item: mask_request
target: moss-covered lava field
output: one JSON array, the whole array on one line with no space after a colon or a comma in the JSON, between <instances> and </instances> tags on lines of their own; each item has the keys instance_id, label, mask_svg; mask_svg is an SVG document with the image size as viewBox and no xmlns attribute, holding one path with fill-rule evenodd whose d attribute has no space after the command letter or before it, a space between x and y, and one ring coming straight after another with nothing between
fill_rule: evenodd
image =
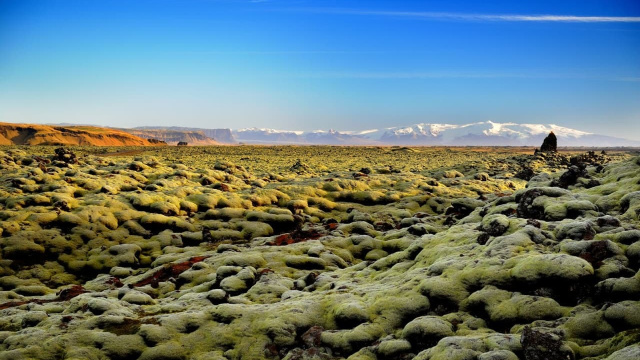
<instances>
[{"instance_id":1,"label":"moss-covered lava field","mask_svg":"<svg viewBox=\"0 0 640 360\"><path fill-rule=\"evenodd\" d=\"M640 359L640 156L630 151L538 153L522 148L292 147L239 146L124 148L69 147L0 147L0 359L213 359L489 360L588 359Z\"/></svg>"}]
</instances>

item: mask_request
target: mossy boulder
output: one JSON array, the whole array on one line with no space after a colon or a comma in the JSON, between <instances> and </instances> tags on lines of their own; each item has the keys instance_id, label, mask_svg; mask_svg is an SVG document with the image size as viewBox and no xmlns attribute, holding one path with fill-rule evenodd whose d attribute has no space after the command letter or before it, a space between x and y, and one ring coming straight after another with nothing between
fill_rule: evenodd
<instances>
[{"instance_id":1,"label":"mossy boulder","mask_svg":"<svg viewBox=\"0 0 640 360\"><path fill-rule=\"evenodd\" d=\"M497 323L503 326L510 326L514 324L526 324L536 320L559 319L564 313L562 307L554 300L550 298L518 294L514 294L507 291L488 287L470 295L463 305L463 308L468 310L473 313L486 314L491 322Z\"/></svg>"},{"instance_id":2,"label":"mossy boulder","mask_svg":"<svg viewBox=\"0 0 640 360\"><path fill-rule=\"evenodd\" d=\"M343 303L335 307L332 312L333 319L338 327L344 329L351 329L370 320L370 316L364 304L356 301L349 302Z\"/></svg>"},{"instance_id":3,"label":"mossy boulder","mask_svg":"<svg viewBox=\"0 0 640 360\"><path fill-rule=\"evenodd\" d=\"M528 284L538 284L542 282L555 281L562 281L566 282L577 281L590 277L594 274L594 268L585 260L574 256L563 254L542 254L540 255L529 255L512 259L507 262L514 265L511 271L511 275L517 282Z\"/></svg>"},{"instance_id":4,"label":"mossy boulder","mask_svg":"<svg viewBox=\"0 0 640 360\"><path fill-rule=\"evenodd\" d=\"M609 337L615 334L615 330L606 320L604 312L600 311L586 311L569 318L563 326L566 330L569 338L588 339L601 339Z\"/></svg>"},{"instance_id":5,"label":"mossy boulder","mask_svg":"<svg viewBox=\"0 0 640 360\"><path fill-rule=\"evenodd\" d=\"M440 339L454 335L453 325L439 317L435 316L422 316L416 318L408 323L402 330L402 337L408 340L412 345L414 349L422 349L430 347L436 344Z\"/></svg>"}]
</instances>

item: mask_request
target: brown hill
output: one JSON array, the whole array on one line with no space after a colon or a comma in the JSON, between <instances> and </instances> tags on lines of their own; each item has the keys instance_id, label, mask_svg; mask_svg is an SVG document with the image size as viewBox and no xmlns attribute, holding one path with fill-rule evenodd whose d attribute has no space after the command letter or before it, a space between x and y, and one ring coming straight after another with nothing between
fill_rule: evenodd
<instances>
[{"instance_id":1,"label":"brown hill","mask_svg":"<svg viewBox=\"0 0 640 360\"><path fill-rule=\"evenodd\" d=\"M211 138L206 136L202 131L174 130L170 129L122 129L122 130L139 137L148 139L152 138L164 141L168 144L175 145L180 142L185 142L189 145L220 145L220 143Z\"/></svg>"},{"instance_id":2,"label":"brown hill","mask_svg":"<svg viewBox=\"0 0 640 360\"><path fill-rule=\"evenodd\" d=\"M141 138L123 131L116 129L88 126L56 126L29 124L0 123L0 145L83 145L106 146L146 146L167 145L162 142Z\"/></svg>"}]
</instances>

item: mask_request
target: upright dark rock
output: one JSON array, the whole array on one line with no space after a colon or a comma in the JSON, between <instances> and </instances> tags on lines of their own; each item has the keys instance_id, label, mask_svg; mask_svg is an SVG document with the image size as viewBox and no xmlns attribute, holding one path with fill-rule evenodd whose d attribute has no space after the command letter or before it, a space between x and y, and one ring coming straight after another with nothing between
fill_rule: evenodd
<instances>
[{"instance_id":1,"label":"upright dark rock","mask_svg":"<svg viewBox=\"0 0 640 360\"><path fill-rule=\"evenodd\" d=\"M557 139L554 133L550 132L548 136L544 139L543 143L540 149L540 151L545 152L556 152L557 150Z\"/></svg>"}]
</instances>

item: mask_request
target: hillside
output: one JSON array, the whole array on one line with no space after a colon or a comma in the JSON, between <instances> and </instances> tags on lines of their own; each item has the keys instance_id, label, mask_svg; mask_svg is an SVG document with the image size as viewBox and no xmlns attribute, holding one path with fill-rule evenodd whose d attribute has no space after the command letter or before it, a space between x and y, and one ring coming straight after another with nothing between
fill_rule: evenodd
<instances>
[{"instance_id":1,"label":"hillside","mask_svg":"<svg viewBox=\"0 0 640 360\"><path fill-rule=\"evenodd\" d=\"M139 137L116 129L88 126L57 126L26 124L0 123L0 145L82 145L105 146L144 146L167 145L163 143Z\"/></svg>"},{"instance_id":2,"label":"hillside","mask_svg":"<svg viewBox=\"0 0 640 360\"><path fill-rule=\"evenodd\" d=\"M185 142L189 145L219 145L220 143L211 138L206 136L202 131L188 131L165 129L122 129L125 131L136 136L147 139L156 139L164 141L168 144L175 145L179 142Z\"/></svg>"}]
</instances>

